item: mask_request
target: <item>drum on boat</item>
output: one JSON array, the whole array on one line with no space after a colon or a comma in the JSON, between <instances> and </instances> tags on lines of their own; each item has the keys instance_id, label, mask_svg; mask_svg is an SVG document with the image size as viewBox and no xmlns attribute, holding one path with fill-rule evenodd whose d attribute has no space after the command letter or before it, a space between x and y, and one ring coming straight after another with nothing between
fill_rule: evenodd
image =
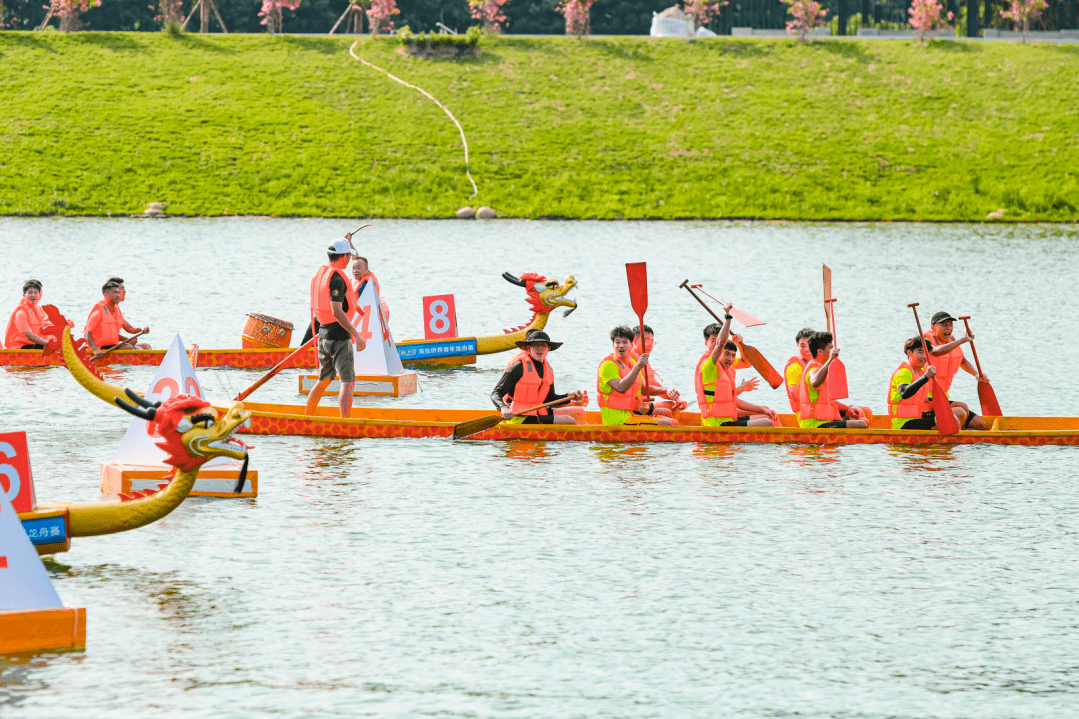
<instances>
[{"instance_id":1,"label":"drum on boat","mask_svg":"<svg viewBox=\"0 0 1079 719\"><path fill-rule=\"evenodd\" d=\"M254 313L248 313L242 336L242 347L246 349L269 348L289 348L294 325L287 321L265 314Z\"/></svg>"}]
</instances>

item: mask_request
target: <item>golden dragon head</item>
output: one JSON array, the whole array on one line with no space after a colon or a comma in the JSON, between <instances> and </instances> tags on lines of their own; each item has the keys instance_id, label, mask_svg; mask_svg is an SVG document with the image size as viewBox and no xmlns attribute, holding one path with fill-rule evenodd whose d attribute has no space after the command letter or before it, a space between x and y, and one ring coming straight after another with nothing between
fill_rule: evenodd
<instances>
[{"instance_id":1,"label":"golden dragon head","mask_svg":"<svg viewBox=\"0 0 1079 719\"><path fill-rule=\"evenodd\" d=\"M189 395L177 395L163 402L150 402L132 391L106 381L96 368L84 339L73 340L66 321L53 305L43 308L53 325L45 333L58 339L66 363L74 378L86 389L101 399L147 421L151 431L163 440L156 445L167 452L166 463L182 471L192 471L215 457L227 457L245 462L241 472L241 481L246 475L249 446L232 436L251 416L241 403L235 403L223 417L205 400Z\"/></svg>"},{"instance_id":2,"label":"golden dragon head","mask_svg":"<svg viewBox=\"0 0 1079 719\"><path fill-rule=\"evenodd\" d=\"M507 272L502 275L507 281L526 289L528 302L536 315L547 314L557 307L567 307L564 317L568 315L578 307L573 299L564 296L576 286L577 282L573 276L568 276L564 282L533 273L526 273L518 277Z\"/></svg>"}]
</instances>

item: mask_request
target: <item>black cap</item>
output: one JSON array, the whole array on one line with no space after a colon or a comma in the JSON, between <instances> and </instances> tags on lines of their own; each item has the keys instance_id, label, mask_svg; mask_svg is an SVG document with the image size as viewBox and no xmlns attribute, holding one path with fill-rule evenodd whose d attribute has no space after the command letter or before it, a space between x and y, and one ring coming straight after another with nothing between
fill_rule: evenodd
<instances>
[{"instance_id":1,"label":"black cap","mask_svg":"<svg viewBox=\"0 0 1079 719\"><path fill-rule=\"evenodd\" d=\"M547 333L541 330L531 330L526 335L526 339L515 343L518 348L523 349L527 349L530 344L535 343L546 343L551 351L558 349L564 343L558 342L552 342Z\"/></svg>"},{"instance_id":2,"label":"black cap","mask_svg":"<svg viewBox=\"0 0 1079 719\"><path fill-rule=\"evenodd\" d=\"M937 324L946 321L953 321L953 322L957 319L953 317L947 312L942 311L934 314L931 320L931 324Z\"/></svg>"}]
</instances>

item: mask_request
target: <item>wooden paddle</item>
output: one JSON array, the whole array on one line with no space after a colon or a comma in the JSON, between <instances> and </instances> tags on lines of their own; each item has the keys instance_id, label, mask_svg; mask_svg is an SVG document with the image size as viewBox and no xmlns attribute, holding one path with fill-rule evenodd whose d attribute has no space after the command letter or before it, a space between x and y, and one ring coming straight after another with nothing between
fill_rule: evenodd
<instances>
[{"instance_id":1,"label":"wooden paddle","mask_svg":"<svg viewBox=\"0 0 1079 719\"><path fill-rule=\"evenodd\" d=\"M748 313L732 306L730 312L733 318L737 320L746 327L758 326L766 324L766 322ZM721 305L725 305L726 303L706 291L701 284L690 285L694 289L698 289L703 294L709 297Z\"/></svg>"},{"instance_id":2,"label":"wooden paddle","mask_svg":"<svg viewBox=\"0 0 1079 719\"><path fill-rule=\"evenodd\" d=\"M492 428L505 420L500 413L471 420L455 425L452 439L459 440ZM566 397L561 399L540 405L514 414L513 417L522 416L541 409L552 407L569 402L570 398Z\"/></svg>"},{"instance_id":3,"label":"wooden paddle","mask_svg":"<svg viewBox=\"0 0 1079 719\"><path fill-rule=\"evenodd\" d=\"M298 348L265 374L252 385L237 395L233 401L241 401L252 393L281 371L289 361L301 352L315 344L318 338L316 333L309 341Z\"/></svg>"},{"instance_id":4,"label":"wooden paddle","mask_svg":"<svg viewBox=\"0 0 1079 719\"><path fill-rule=\"evenodd\" d=\"M994 390L988 381L978 381L978 393L983 416L1003 416ZM973 341L970 342L971 349L979 375L983 375L983 373ZM962 316L958 318L964 321L967 334L972 335L969 324L970 316Z\"/></svg>"},{"instance_id":5,"label":"wooden paddle","mask_svg":"<svg viewBox=\"0 0 1079 719\"><path fill-rule=\"evenodd\" d=\"M835 399L849 398L849 394L845 364L837 357L832 363L829 369L829 378L830 398ZM830 331L833 337L833 346L838 348L837 336L835 331L834 304L838 299L832 298L826 301L831 320L830 325Z\"/></svg>"},{"instance_id":6,"label":"wooden paddle","mask_svg":"<svg viewBox=\"0 0 1079 719\"><path fill-rule=\"evenodd\" d=\"M123 339L111 348L102 352L101 356L95 359L99 361L116 350L121 349L126 344L131 342L147 332L140 330L130 337ZM135 349L134 345L127 349Z\"/></svg>"},{"instance_id":7,"label":"wooden paddle","mask_svg":"<svg viewBox=\"0 0 1079 719\"><path fill-rule=\"evenodd\" d=\"M626 263L627 278L631 302L634 311L637 315L639 320L640 353L645 353L644 338L645 331L643 318L648 306L648 291L646 262ZM649 367L645 366L643 373L644 386L646 395L652 384L652 377Z\"/></svg>"},{"instance_id":8,"label":"wooden paddle","mask_svg":"<svg viewBox=\"0 0 1079 719\"><path fill-rule=\"evenodd\" d=\"M743 355L774 390L784 383L783 378L757 349L743 342L741 346L741 350ZM722 325L723 321L694 291L686 279L680 286L685 289L712 315L716 322Z\"/></svg>"},{"instance_id":9,"label":"wooden paddle","mask_svg":"<svg viewBox=\"0 0 1079 719\"><path fill-rule=\"evenodd\" d=\"M945 436L955 434L959 432L958 424L951 408L950 402L934 377L931 381L932 385L932 403L939 436ZM907 305L913 310L918 330L918 335L921 340L928 366L930 354L920 323L916 308L920 303L911 303Z\"/></svg>"}]
</instances>

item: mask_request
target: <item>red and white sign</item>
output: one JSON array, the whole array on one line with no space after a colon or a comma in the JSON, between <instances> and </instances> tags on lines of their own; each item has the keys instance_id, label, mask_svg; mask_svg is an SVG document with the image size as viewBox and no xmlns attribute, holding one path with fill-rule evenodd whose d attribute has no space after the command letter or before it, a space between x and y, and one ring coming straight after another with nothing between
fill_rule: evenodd
<instances>
[{"instance_id":1,"label":"red and white sign","mask_svg":"<svg viewBox=\"0 0 1079 719\"><path fill-rule=\"evenodd\" d=\"M430 296L423 298L425 339L429 340L453 338L457 336L456 315L455 311L454 296L450 295Z\"/></svg>"},{"instance_id":2,"label":"red and white sign","mask_svg":"<svg viewBox=\"0 0 1079 719\"><path fill-rule=\"evenodd\" d=\"M36 501L25 432L14 432L12 433L0 433L0 493L5 495L17 512L27 512L34 508Z\"/></svg>"}]
</instances>

